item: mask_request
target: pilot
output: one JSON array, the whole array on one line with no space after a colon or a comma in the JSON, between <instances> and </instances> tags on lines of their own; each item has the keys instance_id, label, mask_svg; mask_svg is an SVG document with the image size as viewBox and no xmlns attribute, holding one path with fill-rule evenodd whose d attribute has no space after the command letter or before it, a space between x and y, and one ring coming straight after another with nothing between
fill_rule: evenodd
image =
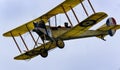
<instances>
[{"instance_id":1,"label":"pilot","mask_svg":"<svg viewBox=\"0 0 120 70\"><path fill-rule=\"evenodd\" d=\"M40 20L38 24L39 24L39 27L44 28L46 28L45 23L43 20Z\"/></svg>"},{"instance_id":2,"label":"pilot","mask_svg":"<svg viewBox=\"0 0 120 70\"><path fill-rule=\"evenodd\" d=\"M68 26L68 22L65 22L64 25L66 28L71 28L71 26Z\"/></svg>"},{"instance_id":3,"label":"pilot","mask_svg":"<svg viewBox=\"0 0 120 70\"><path fill-rule=\"evenodd\" d=\"M34 23L33 21L34 27L38 27L39 26L38 22L34 21Z\"/></svg>"},{"instance_id":4,"label":"pilot","mask_svg":"<svg viewBox=\"0 0 120 70\"><path fill-rule=\"evenodd\" d=\"M58 27L59 28L61 28L60 24Z\"/></svg>"},{"instance_id":5,"label":"pilot","mask_svg":"<svg viewBox=\"0 0 120 70\"><path fill-rule=\"evenodd\" d=\"M44 23L45 24L44 20L40 20L39 23L39 24L43 24Z\"/></svg>"}]
</instances>

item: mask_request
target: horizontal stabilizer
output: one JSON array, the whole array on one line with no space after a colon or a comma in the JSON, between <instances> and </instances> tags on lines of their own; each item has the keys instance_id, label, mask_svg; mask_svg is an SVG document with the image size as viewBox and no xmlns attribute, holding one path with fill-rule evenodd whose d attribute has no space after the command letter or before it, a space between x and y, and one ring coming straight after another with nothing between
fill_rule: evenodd
<instances>
[{"instance_id":1,"label":"horizontal stabilizer","mask_svg":"<svg viewBox=\"0 0 120 70\"><path fill-rule=\"evenodd\" d=\"M99 28L98 30L106 31L112 29L116 30L120 29L120 25L116 25L114 26L107 26Z\"/></svg>"},{"instance_id":2,"label":"horizontal stabilizer","mask_svg":"<svg viewBox=\"0 0 120 70\"><path fill-rule=\"evenodd\" d=\"M102 25L104 26L102 26L98 29L96 29L100 31L104 31L108 32L110 30L116 30L120 29L120 25L110 26ZM101 36L96 36L97 38L104 39L104 37L105 37L110 34L106 34L108 35L101 35L103 36L99 35Z\"/></svg>"}]
</instances>

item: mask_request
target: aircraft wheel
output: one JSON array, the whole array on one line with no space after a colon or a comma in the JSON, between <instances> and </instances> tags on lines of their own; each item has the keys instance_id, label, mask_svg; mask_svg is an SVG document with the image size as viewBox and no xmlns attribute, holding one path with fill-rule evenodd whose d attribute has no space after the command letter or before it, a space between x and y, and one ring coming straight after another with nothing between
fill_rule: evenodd
<instances>
[{"instance_id":1,"label":"aircraft wheel","mask_svg":"<svg viewBox=\"0 0 120 70\"><path fill-rule=\"evenodd\" d=\"M40 55L44 58L46 58L48 55L48 51L44 49L41 49L41 51Z\"/></svg>"},{"instance_id":2,"label":"aircraft wheel","mask_svg":"<svg viewBox=\"0 0 120 70\"><path fill-rule=\"evenodd\" d=\"M57 47L62 48L60 49L64 48L65 44L64 44L63 40L57 40L56 43Z\"/></svg>"}]
</instances>

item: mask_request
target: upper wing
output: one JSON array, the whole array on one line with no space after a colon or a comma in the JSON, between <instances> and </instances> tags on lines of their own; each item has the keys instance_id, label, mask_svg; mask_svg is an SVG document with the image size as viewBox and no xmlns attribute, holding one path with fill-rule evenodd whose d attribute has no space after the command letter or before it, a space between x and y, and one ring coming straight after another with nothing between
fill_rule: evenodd
<instances>
[{"instance_id":1,"label":"upper wing","mask_svg":"<svg viewBox=\"0 0 120 70\"><path fill-rule=\"evenodd\" d=\"M3 36L6 36L6 37L11 37L11 33L13 34L13 36L19 36L19 33L22 35L23 34L25 33L28 32L28 29L26 28L26 25L29 28L29 30L32 30L35 27L33 26L33 22L36 21L37 22L40 21L41 19L45 21L45 23L48 22L48 19L51 18L53 16L57 15L57 14L64 13L64 12L61 6L63 6L65 9L66 12L68 11L71 9L70 6L73 8L73 7L77 6L78 4L81 3L83 0L81 0L81 2L80 2L80 0L66 0L62 3L47 13L27 23L24 24L10 31L9 31L3 34ZM10 33L10 32L12 32Z\"/></svg>"},{"instance_id":2,"label":"upper wing","mask_svg":"<svg viewBox=\"0 0 120 70\"><path fill-rule=\"evenodd\" d=\"M14 58L14 59L19 60L23 60L30 59L40 54L41 53L41 49L45 49L48 50L52 49L56 47L56 43L54 42L47 42L46 44L42 44L41 46L34 48L33 49L22 54L15 57Z\"/></svg>"},{"instance_id":3,"label":"upper wing","mask_svg":"<svg viewBox=\"0 0 120 70\"><path fill-rule=\"evenodd\" d=\"M90 16L78 24L77 25L66 32L58 37L59 38L64 39L62 40L68 39L72 39L70 38L79 36L85 32L94 25L102 20L107 17L107 14L103 12L99 12L97 13L96 13Z\"/></svg>"}]
</instances>

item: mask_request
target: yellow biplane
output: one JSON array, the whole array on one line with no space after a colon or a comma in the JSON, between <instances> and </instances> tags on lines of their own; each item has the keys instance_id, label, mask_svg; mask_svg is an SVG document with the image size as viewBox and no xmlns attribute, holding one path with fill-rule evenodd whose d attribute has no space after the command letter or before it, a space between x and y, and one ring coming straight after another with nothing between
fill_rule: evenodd
<instances>
[{"instance_id":1,"label":"yellow biplane","mask_svg":"<svg viewBox=\"0 0 120 70\"><path fill-rule=\"evenodd\" d=\"M64 48L65 45L64 40L76 39L80 38L95 37L99 38L103 40L105 40L104 37L108 35L113 36L115 34L116 30L120 28L120 25L117 25L115 19L112 17L108 18L105 24L96 30L90 30L90 28L94 26L96 24L104 19L108 16L105 12L95 12L95 11L90 1L91 0L86 0L90 6L93 12L93 14L89 15L83 3L84 0L66 0L60 4L53 9L47 13L33 20L18 27L3 34L3 36L8 37L12 37L17 47L21 54L15 57L14 58L14 59L19 60L23 60L30 59L38 55L40 55L45 58L46 57L48 56L48 51L52 49L57 47L62 48ZM67 22L63 24L65 25L63 26L55 26L53 27L49 22L49 19L54 16L58 15L59 14L65 14L70 24L70 27ZM79 4L81 4L81 7L82 5L84 11L87 16L87 18L80 22L73 8ZM22 36L24 34L28 32L32 38L34 42L37 47L32 48L34 49L29 50L27 46L25 41ZM15 38L17 37L20 37L25 46L25 48L28 49L24 52L22 52ZM74 15L77 22L77 23L74 27L71 21L67 12L69 11L72 11L73 15ZM38 43L38 41L36 41L32 32L38 33L37 34L39 39L40 37L41 39L42 43L43 42L40 46ZM55 21L57 21L56 17L55 16ZM50 25L46 25L46 23L49 23L49 24ZM44 42L47 40L49 42Z\"/></svg>"}]
</instances>

